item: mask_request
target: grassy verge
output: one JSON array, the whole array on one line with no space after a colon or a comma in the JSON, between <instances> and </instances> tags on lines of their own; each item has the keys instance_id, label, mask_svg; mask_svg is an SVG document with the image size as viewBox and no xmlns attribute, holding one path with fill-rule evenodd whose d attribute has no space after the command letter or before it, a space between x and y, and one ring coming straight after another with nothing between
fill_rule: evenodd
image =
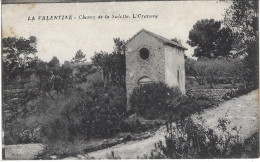
<instances>
[{"instance_id":1,"label":"grassy verge","mask_svg":"<svg viewBox=\"0 0 260 162\"><path fill-rule=\"evenodd\" d=\"M123 143L130 142L128 141L133 141L145 139L150 137L154 134L157 129L158 128L155 128L145 132L133 133L121 133L119 134L115 137L104 139L92 139L87 141L81 140L76 140L72 143L73 142L67 142L61 141L54 144L48 147L46 147L46 150L43 155L38 156L36 159L42 159L46 160L57 159L62 159L68 157L77 157L77 155L83 155L88 153L91 152L104 149L110 147Z\"/></svg>"}]
</instances>

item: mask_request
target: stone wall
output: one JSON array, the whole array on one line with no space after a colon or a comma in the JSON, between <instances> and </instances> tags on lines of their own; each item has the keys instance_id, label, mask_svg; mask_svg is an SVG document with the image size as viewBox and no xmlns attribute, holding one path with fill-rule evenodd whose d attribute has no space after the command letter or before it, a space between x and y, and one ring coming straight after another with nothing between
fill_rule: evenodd
<instances>
[{"instance_id":1,"label":"stone wall","mask_svg":"<svg viewBox=\"0 0 260 162\"><path fill-rule=\"evenodd\" d=\"M187 96L198 97L206 97L211 98L215 100L222 100L222 99L225 95L226 94L229 92L233 91L235 89L194 89L192 90L187 90L186 93Z\"/></svg>"}]
</instances>

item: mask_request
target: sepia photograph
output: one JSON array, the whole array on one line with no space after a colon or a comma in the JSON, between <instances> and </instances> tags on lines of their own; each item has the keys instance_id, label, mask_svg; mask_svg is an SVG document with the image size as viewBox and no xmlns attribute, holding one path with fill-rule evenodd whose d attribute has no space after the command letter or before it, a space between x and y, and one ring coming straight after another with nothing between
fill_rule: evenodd
<instances>
[{"instance_id":1,"label":"sepia photograph","mask_svg":"<svg viewBox=\"0 0 260 162\"><path fill-rule=\"evenodd\" d=\"M2 87L1 106L2 160L83 160L138 159L259 159L259 9L259 0L212 0L132 1L72 0L2 0L1 5L1 75Z\"/></svg>"}]
</instances>

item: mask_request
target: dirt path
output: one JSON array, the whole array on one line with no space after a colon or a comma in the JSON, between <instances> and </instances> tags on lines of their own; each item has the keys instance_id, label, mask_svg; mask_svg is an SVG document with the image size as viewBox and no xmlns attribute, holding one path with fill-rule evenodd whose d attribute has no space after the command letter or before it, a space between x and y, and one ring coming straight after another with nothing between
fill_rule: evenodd
<instances>
[{"instance_id":1,"label":"dirt path","mask_svg":"<svg viewBox=\"0 0 260 162\"><path fill-rule=\"evenodd\" d=\"M37 155L42 154L44 150L44 145L40 144L20 144L16 145L6 145L5 148L5 159L8 160L30 160L34 159Z\"/></svg>"},{"instance_id":2,"label":"dirt path","mask_svg":"<svg viewBox=\"0 0 260 162\"><path fill-rule=\"evenodd\" d=\"M159 140L164 140L165 132L166 132L166 128L164 126L155 132L154 136L153 136L150 138L138 141L131 141L124 144L117 145L110 148L108 148L90 153L85 156L93 157L96 159L107 159L110 154L111 156L111 151L113 151L116 157L118 156L123 159L136 159L138 156L141 157L145 154L148 155L150 155L151 150L154 149L154 145L155 143L161 141Z\"/></svg>"},{"instance_id":3,"label":"dirt path","mask_svg":"<svg viewBox=\"0 0 260 162\"><path fill-rule=\"evenodd\" d=\"M218 119L220 118L224 118L230 121L231 123L227 125L227 130L231 130L234 127L240 128L241 125L240 136L242 141L244 139L249 137L255 133L259 128L258 119L258 104L257 95L258 91L253 91L246 95L238 97L222 103L217 107L210 110L205 111L202 115L193 115L192 117L195 122L199 122L196 117L202 117L202 118L205 122L203 125L206 127L212 128L213 130L217 131Z\"/></svg>"}]
</instances>

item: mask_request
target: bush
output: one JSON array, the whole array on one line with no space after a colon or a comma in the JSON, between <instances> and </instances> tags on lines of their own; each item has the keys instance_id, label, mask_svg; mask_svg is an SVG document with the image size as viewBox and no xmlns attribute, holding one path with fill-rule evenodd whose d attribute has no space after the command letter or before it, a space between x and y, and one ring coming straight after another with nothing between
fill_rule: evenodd
<instances>
[{"instance_id":1,"label":"bush","mask_svg":"<svg viewBox=\"0 0 260 162\"><path fill-rule=\"evenodd\" d=\"M130 97L130 104L132 109L139 115L144 117L148 119L154 119L158 118L165 119L169 118L169 119L173 118L178 119L183 119L195 113L201 113L205 109L212 107L217 103L212 99L205 97L196 98L192 97L182 96L180 92L177 88L170 88L163 83L158 83L153 85L147 86L140 89L136 87Z\"/></svg>"},{"instance_id":2,"label":"bush","mask_svg":"<svg viewBox=\"0 0 260 162\"><path fill-rule=\"evenodd\" d=\"M227 132L225 128L227 122L221 119L220 118L218 128L222 135L216 135L212 129L204 129L200 124L194 124L191 119L188 119L184 121L178 121L176 124L171 122L167 124L167 134L165 137L165 145L161 141L155 144L155 149L151 151L151 154L149 158L156 159L160 158L181 159L190 159L196 158L200 159L219 158L238 158L247 157L251 158L258 154L257 150L254 145L250 147L249 151L246 151L245 144L249 142L241 142L239 135L239 130L235 127L232 129L233 133ZM254 138L250 138L251 140L251 145L253 144L252 141L259 141ZM257 139L256 135L254 135Z\"/></svg>"},{"instance_id":3,"label":"bush","mask_svg":"<svg viewBox=\"0 0 260 162\"><path fill-rule=\"evenodd\" d=\"M244 70L243 63L241 59L235 58L229 59L220 57L215 59L201 58L197 60L189 59L185 60L185 71L188 76L193 76L199 84L199 85L203 85L206 83L208 83L212 89L214 85L219 84L230 84L234 85L238 83L241 83L245 81L243 75L242 76L240 72Z\"/></svg>"},{"instance_id":4,"label":"bush","mask_svg":"<svg viewBox=\"0 0 260 162\"><path fill-rule=\"evenodd\" d=\"M81 91L75 92L66 102L63 106L59 115L64 125L67 129L68 135L67 140L73 142L74 138L78 138L89 139L93 137L108 137L112 135L111 130L119 127L120 122L124 116L125 108L125 100L124 89L117 87L104 88L97 86L92 86L86 91ZM49 125L55 125L56 121L54 121Z\"/></svg>"},{"instance_id":5,"label":"bush","mask_svg":"<svg viewBox=\"0 0 260 162\"><path fill-rule=\"evenodd\" d=\"M227 100L237 97L247 94L255 88L253 87L239 87L238 89L234 89L227 93L222 97L224 100Z\"/></svg>"},{"instance_id":6,"label":"bush","mask_svg":"<svg viewBox=\"0 0 260 162\"><path fill-rule=\"evenodd\" d=\"M147 120L141 117L136 115L137 114L132 114L123 120L120 125L120 130L123 132L143 132L157 128L162 125L162 121L160 120Z\"/></svg>"},{"instance_id":7,"label":"bush","mask_svg":"<svg viewBox=\"0 0 260 162\"><path fill-rule=\"evenodd\" d=\"M181 94L178 88L173 87L169 87L165 84L161 82L158 83L150 84L145 86L141 88L135 88L132 93L129 100L131 108L132 109L139 115L144 117L148 119L162 118L169 113L170 109L169 105L174 104L174 103Z\"/></svg>"},{"instance_id":8,"label":"bush","mask_svg":"<svg viewBox=\"0 0 260 162\"><path fill-rule=\"evenodd\" d=\"M203 112L204 109L207 109L212 107L216 104L213 99L208 98L204 97L198 98L184 96L184 97L179 98L178 103L177 105L171 105L173 113L176 115L174 116L182 120L191 115L196 113L200 113Z\"/></svg>"},{"instance_id":9,"label":"bush","mask_svg":"<svg viewBox=\"0 0 260 162\"><path fill-rule=\"evenodd\" d=\"M25 131L31 131L41 125L42 125L42 131L43 137L42 142L53 143L57 141L72 142L77 139L86 140L95 137L103 137L105 138L114 135L114 130L119 128L120 124L123 119L126 108L125 90L122 88L113 86L104 88L102 85L90 85L85 90L81 88L74 89L76 88L67 89L69 95L53 93L53 99L45 93L42 93L37 99L29 101L25 106L26 113L20 112L9 125L7 130L8 138L7 143L12 144L19 143L19 134ZM27 141L27 143L35 141ZM12 134L12 136L8 135Z\"/></svg>"}]
</instances>

